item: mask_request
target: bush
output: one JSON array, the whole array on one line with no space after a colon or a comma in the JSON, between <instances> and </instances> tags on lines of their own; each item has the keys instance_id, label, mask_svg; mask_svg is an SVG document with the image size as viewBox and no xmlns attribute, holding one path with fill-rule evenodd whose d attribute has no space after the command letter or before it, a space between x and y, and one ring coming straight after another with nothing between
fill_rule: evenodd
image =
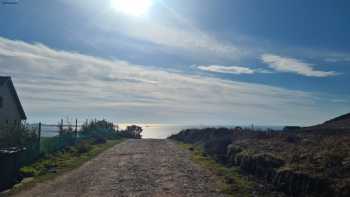
<instances>
[{"instance_id":1,"label":"bush","mask_svg":"<svg viewBox=\"0 0 350 197\"><path fill-rule=\"evenodd\" d=\"M91 144L86 140L82 140L84 141L80 141L76 146L76 148L78 152L78 153L82 154L80 153L85 153L89 151L89 149L90 151L92 147Z\"/></svg>"},{"instance_id":2,"label":"bush","mask_svg":"<svg viewBox=\"0 0 350 197\"><path fill-rule=\"evenodd\" d=\"M17 147L26 147L26 146L34 144L38 141L38 137L35 130L26 128L24 125L16 125L18 124L13 125L7 124L3 124L5 125L0 125L0 148Z\"/></svg>"},{"instance_id":3,"label":"bush","mask_svg":"<svg viewBox=\"0 0 350 197\"><path fill-rule=\"evenodd\" d=\"M184 142L184 143L199 144L203 144L213 139L224 138L228 139L232 139L233 133L234 132L230 129L224 128L206 128L202 129L189 129L183 130L179 133L175 135L170 136L169 139L172 139Z\"/></svg>"},{"instance_id":4,"label":"bush","mask_svg":"<svg viewBox=\"0 0 350 197\"><path fill-rule=\"evenodd\" d=\"M116 131L114 129L114 124L111 122L109 122L105 120L101 120L99 121L86 121L82 126L82 131L88 132L89 131L99 129L104 129L112 131Z\"/></svg>"},{"instance_id":5,"label":"bush","mask_svg":"<svg viewBox=\"0 0 350 197\"><path fill-rule=\"evenodd\" d=\"M73 145L75 144L76 140L75 134L73 133L63 133L59 135L54 137L42 137L41 140L41 144L40 149L41 153L48 154L53 153L57 151Z\"/></svg>"},{"instance_id":6,"label":"bush","mask_svg":"<svg viewBox=\"0 0 350 197\"><path fill-rule=\"evenodd\" d=\"M204 144L204 151L208 154L212 156L215 160L222 162L224 162L226 157L227 152L227 148L232 142L233 141L229 138L221 138L215 139L215 138L210 140Z\"/></svg>"},{"instance_id":7,"label":"bush","mask_svg":"<svg viewBox=\"0 0 350 197\"><path fill-rule=\"evenodd\" d=\"M25 177L23 178L28 177L38 176L40 174L38 170L31 166L24 166L26 167L22 167L20 170L20 176Z\"/></svg>"},{"instance_id":8,"label":"bush","mask_svg":"<svg viewBox=\"0 0 350 197\"><path fill-rule=\"evenodd\" d=\"M132 138L141 139L142 137L141 133L142 133L143 130L142 127L136 125L132 125L130 126L126 126L128 127L124 130L120 132L121 136L128 138Z\"/></svg>"},{"instance_id":9,"label":"bush","mask_svg":"<svg viewBox=\"0 0 350 197\"><path fill-rule=\"evenodd\" d=\"M107 139L112 139L110 140L118 139L120 138L120 134L114 129L114 126L112 122L107 122L106 120L103 120L99 121L95 121L85 122L82 126L82 130L80 134L80 135L85 137L94 139L94 142L98 144L103 143L105 143Z\"/></svg>"},{"instance_id":10,"label":"bush","mask_svg":"<svg viewBox=\"0 0 350 197\"><path fill-rule=\"evenodd\" d=\"M100 136L101 137L96 137L94 140L94 144L103 144L107 142L108 141L104 138Z\"/></svg>"}]
</instances>

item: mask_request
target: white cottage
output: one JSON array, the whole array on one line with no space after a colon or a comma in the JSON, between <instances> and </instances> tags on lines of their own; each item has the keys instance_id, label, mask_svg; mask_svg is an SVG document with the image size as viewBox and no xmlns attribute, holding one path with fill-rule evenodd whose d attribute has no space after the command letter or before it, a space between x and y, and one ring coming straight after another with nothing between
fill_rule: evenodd
<instances>
[{"instance_id":1,"label":"white cottage","mask_svg":"<svg viewBox=\"0 0 350 197\"><path fill-rule=\"evenodd\" d=\"M18 96L12 81L10 77L4 77L0 76L0 124L17 124L21 122L22 121L26 120L26 116Z\"/></svg>"}]
</instances>

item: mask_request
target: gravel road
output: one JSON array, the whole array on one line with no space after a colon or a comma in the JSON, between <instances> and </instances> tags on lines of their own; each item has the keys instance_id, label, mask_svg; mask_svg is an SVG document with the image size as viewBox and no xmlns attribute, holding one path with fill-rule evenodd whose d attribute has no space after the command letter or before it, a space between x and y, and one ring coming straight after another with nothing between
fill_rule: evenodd
<instances>
[{"instance_id":1,"label":"gravel road","mask_svg":"<svg viewBox=\"0 0 350 197\"><path fill-rule=\"evenodd\" d=\"M125 196L136 197L141 196L164 197L198 196L203 197L211 196L214 197L227 196L219 193L213 176L190 160L190 155L189 151L179 148L174 142L166 140L143 139L141 140L128 140L111 148L83 165L79 168L59 177L54 180L39 184L30 190L24 191L16 195L22 197L34 196L37 197L43 196L47 197L52 196L62 197L79 196L101 196L105 197L114 196Z\"/></svg>"}]
</instances>

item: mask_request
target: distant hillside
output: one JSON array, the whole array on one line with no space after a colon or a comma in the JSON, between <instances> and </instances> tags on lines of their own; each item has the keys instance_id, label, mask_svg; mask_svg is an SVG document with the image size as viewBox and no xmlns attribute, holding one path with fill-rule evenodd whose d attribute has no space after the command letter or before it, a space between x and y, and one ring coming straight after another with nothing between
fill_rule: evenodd
<instances>
[{"instance_id":1,"label":"distant hillside","mask_svg":"<svg viewBox=\"0 0 350 197\"><path fill-rule=\"evenodd\" d=\"M330 120L325 122L325 123L329 123L341 121L345 121L343 120L349 121L350 119L350 113L343 115Z\"/></svg>"},{"instance_id":2,"label":"distant hillside","mask_svg":"<svg viewBox=\"0 0 350 197\"><path fill-rule=\"evenodd\" d=\"M335 118L327 121L322 124L317 125L309 127L304 128L307 129L350 129L350 113L347 114L343 115L342 115Z\"/></svg>"}]
</instances>

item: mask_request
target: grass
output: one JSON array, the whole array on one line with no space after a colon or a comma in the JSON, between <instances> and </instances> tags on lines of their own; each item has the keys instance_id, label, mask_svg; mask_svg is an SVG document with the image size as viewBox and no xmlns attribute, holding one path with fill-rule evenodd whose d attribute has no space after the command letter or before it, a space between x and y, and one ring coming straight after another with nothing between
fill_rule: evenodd
<instances>
[{"instance_id":1,"label":"grass","mask_svg":"<svg viewBox=\"0 0 350 197\"><path fill-rule=\"evenodd\" d=\"M23 190L28 189L34 186L39 183L52 179L76 168L82 165L82 164L95 157L104 151L123 141L122 138L118 140L109 140L103 144L96 144L88 143L84 142L75 146L73 146L65 150L47 156L28 166L22 167L20 171L25 176L30 177L29 180L31 181L23 181L19 184L13 187L8 193L9 196Z\"/></svg>"},{"instance_id":2,"label":"grass","mask_svg":"<svg viewBox=\"0 0 350 197\"><path fill-rule=\"evenodd\" d=\"M201 147L190 144L178 143L180 147L187 150L191 150L192 153L191 158L193 161L217 176L217 183L221 192L228 194L232 196L242 197L246 197L251 196L252 191L255 186L254 182L250 181L245 177L241 175L239 168L235 167L227 167L223 165L218 163L214 160L205 154Z\"/></svg>"}]
</instances>

